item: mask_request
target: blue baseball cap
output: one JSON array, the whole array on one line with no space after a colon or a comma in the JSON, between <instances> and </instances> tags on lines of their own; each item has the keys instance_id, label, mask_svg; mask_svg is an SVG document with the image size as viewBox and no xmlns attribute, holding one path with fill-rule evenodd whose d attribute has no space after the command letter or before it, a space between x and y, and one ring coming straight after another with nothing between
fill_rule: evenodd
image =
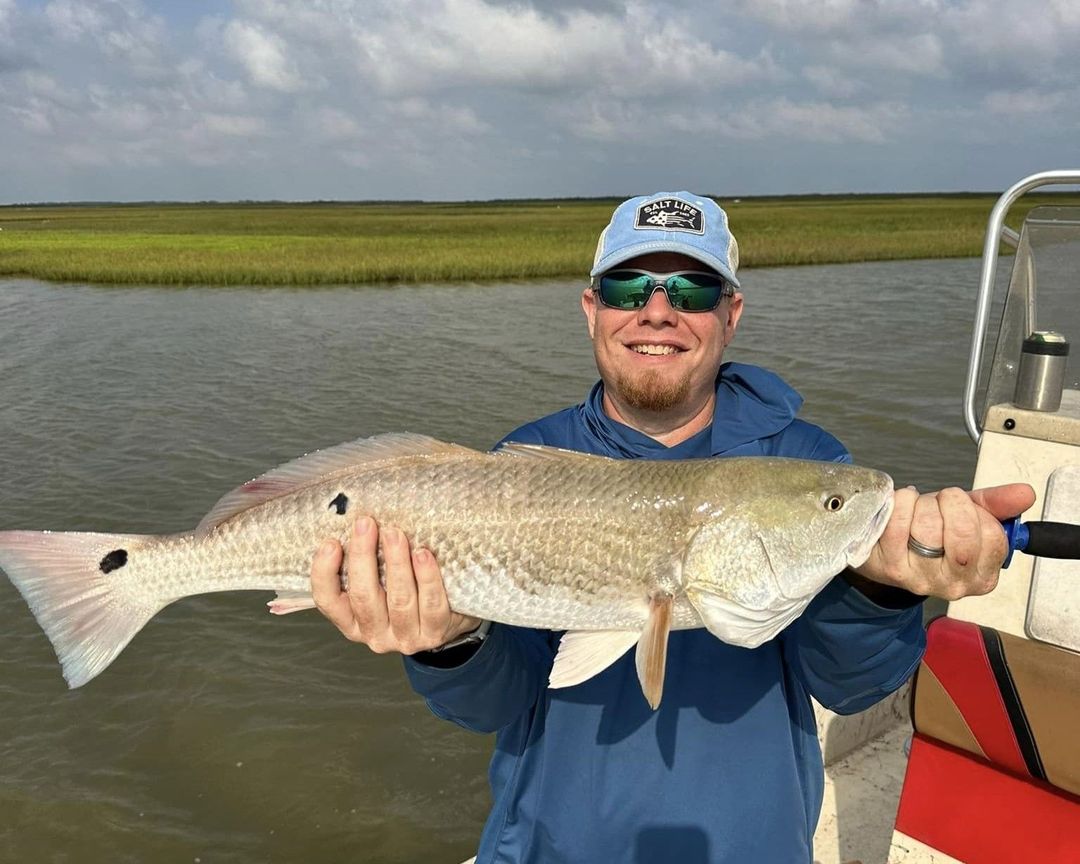
<instances>
[{"instance_id":1,"label":"blue baseball cap","mask_svg":"<svg viewBox=\"0 0 1080 864\"><path fill-rule=\"evenodd\" d=\"M649 253L665 251L686 254L718 272L736 287L741 287L736 275L739 259L737 242L729 230L727 214L714 200L684 191L633 197L616 208L608 225L600 235L590 276L595 277L632 258Z\"/></svg>"}]
</instances>

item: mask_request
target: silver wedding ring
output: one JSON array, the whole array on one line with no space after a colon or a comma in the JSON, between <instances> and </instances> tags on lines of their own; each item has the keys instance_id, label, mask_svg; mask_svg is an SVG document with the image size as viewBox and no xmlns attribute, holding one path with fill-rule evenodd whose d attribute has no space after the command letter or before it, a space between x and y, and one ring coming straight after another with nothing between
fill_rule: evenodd
<instances>
[{"instance_id":1,"label":"silver wedding ring","mask_svg":"<svg viewBox=\"0 0 1080 864\"><path fill-rule=\"evenodd\" d=\"M913 537L909 535L907 545L910 550L920 556L928 558L939 558L944 557L945 551L944 547L932 547L922 544Z\"/></svg>"}]
</instances>

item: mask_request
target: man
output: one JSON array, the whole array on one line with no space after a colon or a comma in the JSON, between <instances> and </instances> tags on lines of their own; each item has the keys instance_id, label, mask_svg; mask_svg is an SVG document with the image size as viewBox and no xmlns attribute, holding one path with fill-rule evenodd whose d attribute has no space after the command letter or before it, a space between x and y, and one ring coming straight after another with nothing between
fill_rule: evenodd
<instances>
[{"instance_id":1,"label":"man","mask_svg":"<svg viewBox=\"0 0 1080 864\"><path fill-rule=\"evenodd\" d=\"M410 681L436 714L475 731L498 733L490 773L494 805L481 839L477 862L808 862L824 784L811 697L840 712L861 711L903 684L922 654L921 600L927 595L952 598L993 589L1006 546L997 518L1019 514L1033 502L1031 488L1018 485L972 493L954 489L922 495L912 488L897 490L892 518L865 566L839 575L779 637L753 650L726 645L703 629L671 633L663 702L652 712L641 695L632 652L591 680L567 689L549 690L546 684L560 634L481 622L450 611L436 560L427 549L411 550L401 530L360 519L348 549L349 592L340 589L341 546L331 541L317 553L311 574L318 608L349 638L380 652L401 651ZM736 245L723 211L714 201L682 191L632 199L617 207L599 242L590 285L581 299L601 379L583 404L523 426L505 438L619 457L660 459L760 454L849 462L843 446L824 430L795 418L802 399L777 376L761 368L721 361L743 314ZM385 560L385 590L380 587L376 551L380 543Z\"/></svg>"}]
</instances>

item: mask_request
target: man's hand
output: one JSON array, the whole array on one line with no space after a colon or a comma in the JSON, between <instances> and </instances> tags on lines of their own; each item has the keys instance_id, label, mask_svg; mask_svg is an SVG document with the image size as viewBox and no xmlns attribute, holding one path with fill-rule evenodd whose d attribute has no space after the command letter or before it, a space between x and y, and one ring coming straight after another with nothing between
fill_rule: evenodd
<instances>
[{"instance_id":1,"label":"man's hand","mask_svg":"<svg viewBox=\"0 0 1080 864\"><path fill-rule=\"evenodd\" d=\"M912 487L896 490L894 509L888 525L865 564L855 570L859 575L878 583L902 588L914 594L937 597L952 601L968 595L982 595L994 589L1007 552L1006 538L999 520L1018 515L1031 507L1035 499L1035 492L1028 484L1010 484L967 492L956 487L921 495ZM909 536L928 548L944 548L946 554L939 558L922 557L907 547Z\"/></svg>"},{"instance_id":2,"label":"man's hand","mask_svg":"<svg viewBox=\"0 0 1080 864\"><path fill-rule=\"evenodd\" d=\"M387 526L381 532L373 519L364 515L356 520L347 555L348 591L342 589L340 575L344 552L336 540L325 540L315 554L311 574L312 593L317 608L351 641L364 643L376 653L398 652L409 655L439 647L477 628L482 621L450 611L439 565L428 549L410 550L408 539L400 529ZM385 589L380 582L377 555L380 544L385 564Z\"/></svg>"}]
</instances>

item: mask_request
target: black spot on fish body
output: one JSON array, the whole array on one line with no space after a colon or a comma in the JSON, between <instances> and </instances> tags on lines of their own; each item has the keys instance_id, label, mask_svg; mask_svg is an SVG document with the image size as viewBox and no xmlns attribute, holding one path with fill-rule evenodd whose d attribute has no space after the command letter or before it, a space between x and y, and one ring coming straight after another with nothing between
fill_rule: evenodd
<instances>
[{"instance_id":1,"label":"black spot on fish body","mask_svg":"<svg viewBox=\"0 0 1080 864\"><path fill-rule=\"evenodd\" d=\"M128 552L124 549L117 549L110 552L103 557L99 563L99 567L102 572L107 574L124 566L127 562L128 558Z\"/></svg>"},{"instance_id":2,"label":"black spot on fish body","mask_svg":"<svg viewBox=\"0 0 1080 864\"><path fill-rule=\"evenodd\" d=\"M346 513L348 502L348 498L344 492L340 492L330 503L329 508L335 508L338 515L343 515Z\"/></svg>"}]
</instances>

